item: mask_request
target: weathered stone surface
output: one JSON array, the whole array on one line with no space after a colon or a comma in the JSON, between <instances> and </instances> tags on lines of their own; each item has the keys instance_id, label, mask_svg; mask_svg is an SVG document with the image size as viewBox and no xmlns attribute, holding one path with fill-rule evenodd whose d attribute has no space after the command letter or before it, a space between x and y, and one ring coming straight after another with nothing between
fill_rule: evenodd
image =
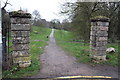
<instances>
[{"instance_id":1,"label":"weathered stone surface","mask_svg":"<svg viewBox=\"0 0 120 80\"><path fill-rule=\"evenodd\" d=\"M97 60L106 60L106 46L108 38L108 32L107 34L109 22L106 21L108 20L100 19L95 19L90 21L94 21L90 23L92 24L91 25L90 40L90 45L91 51L90 49L91 53L91 57Z\"/></svg>"},{"instance_id":2,"label":"weathered stone surface","mask_svg":"<svg viewBox=\"0 0 120 80\"><path fill-rule=\"evenodd\" d=\"M100 27L99 28L99 29L104 31L108 31L108 27L102 26Z\"/></svg>"},{"instance_id":3,"label":"weathered stone surface","mask_svg":"<svg viewBox=\"0 0 120 80\"><path fill-rule=\"evenodd\" d=\"M102 22L98 21L100 22L91 22L91 26L108 26L109 24L109 22Z\"/></svg>"},{"instance_id":4,"label":"weathered stone surface","mask_svg":"<svg viewBox=\"0 0 120 80\"><path fill-rule=\"evenodd\" d=\"M15 11L9 12L10 18L29 18L30 19L31 18L31 14L26 12L22 10L17 10L19 11Z\"/></svg>"},{"instance_id":5,"label":"weathered stone surface","mask_svg":"<svg viewBox=\"0 0 120 80\"><path fill-rule=\"evenodd\" d=\"M23 57L30 56L30 53L29 55L30 51L31 50L26 50L16 51L14 50L12 55L14 56L12 57Z\"/></svg>"},{"instance_id":6,"label":"weathered stone surface","mask_svg":"<svg viewBox=\"0 0 120 80\"><path fill-rule=\"evenodd\" d=\"M107 37L108 35L107 31L102 31L100 30L96 32L97 37ZM94 32L94 31L93 30L93 32Z\"/></svg>"},{"instance_id":7,"label":"weathered stone surface","mask_svg":"<svg viewBox=\"0 0 120 80\"><path fill-rule=\"evenodd\" d=\"M98 37L107 37L108 35L109 34L105 31L99 31L101 30L97 31L91 31L90 34L93 38L95 36Z\"/></svg>"},{"instance_id":8,"label":"weathered stone surface","mask_svg":"<svg viewBox=\"0 0 120 80\"><path fill-rule=\"evenodd\" d=\"M91 35L90 38L90 40L95 42L96 40L96 39L95 35Z\"/></svg>"},{"instance_id":9,"label":"weathered stone surface","mask_svg":"<svg viewBox=\"0 0 120 80\"><path fill-rule=\"evenodd\" d=\"M91 26L96 26L98 24L95 22L91 22Z\"/></svg>"},{"instance_id":10,"label":"weathered stone surface","mask_svg":"<svg viewBox=\"0 0 120 80\"><path fill-rule=\"evenodd\" d=\"M93 61L106 61L106 55L100 56L96 55L98 56L94 55L92 58L96 59Z\"/></svg>"},{"instance_id":11,"label":"weathered stone surface","mask_svg":"<svg viewBox=\"0 0 120 80\"><path fill-rule=\"evenodd\" d=\"M25 16L20 15L21 13L14 15L11 16L11 24L12 22L11 27L11 32L13 47L12 45L13 49L13 54L12 52L13 58L13 62L15 63L19 63L19 65L17 66L21 67L25 68L23 67L27 67L31 64L30 53L30 44L29 46L30 40L30 36L29 38L30 34L30 30L31 26L30 28L31 24L30 15L27 14L29 13L25 13L24 12Z\"/></svg>"},{"instance_id":12,"label":"weathered stone surface","mask_svg":"<svg viewBox=\"0 0 120 80\"><path fill-rule=\"evenodd\" d=\"M90 32L91 37L92 36L96 35L97 31L94 30Z\"/></svg>"},{"instance_id":13,"label":"weathered stone surface","mask_svg":"<svg viewBox=\"0 0 120 80\"><path fill-rule=\"evenodd\" d=\"M19 67L23 68L28 67L30 66L31 62L26 62L28 63L21 63L20 62Z\"/></svg>"},{"instance_id":14,"label":"weathered stone surface","mask_svg":"<svg viewBox=\"0 0 120 80\"><path fill-rule=\"evenodd\" d=\"M103 22L103 26L109 26L109 22Z\"/></svg>"},{"instance_id":15,"label":"weathered stone surface","mask_svg":"<svg viewBox=\"0 0 120 80\"><path fill-rule=\"evenodd\" d=\"M108 17L104 16L96 16L94 17L93 17L90 19L92 23L93 22L109 22L110 20Z\"/></svg>"},{"instance_id":16,"label":"weathered stone surface","mask_svg":"<svg viewBox=\"0 0 120 80\"><path fill-rule=\"evenodd\" d=\"M105 22L96 22L97 26L103 26L104 24L103 23Z\"/></svg>"},{"instance_id":17,"label":"weathered stone surface","mask_svg":"<svg viewBox=\"0 0 120 80\"><path fill-rule=\"evenodd\" d=\"M98 27L96 26L92 26L91 29L91 31L98 31Z\"/></svg>"},{"instance_id":18,"label":"weathered stone surface","mask_svg":"<svg viewBox=\"0 0 120 80\"><path fill-rule=\"evenodd\" d=\"M91 34L90 36L90 41L92 41L92 37L93 38Z\"/></svg>"},{"instance_id":19,"label":"weathered stone surface","mask_svg":"<svg viewBox=\"0 0 120 80\"><path fill-rule=\"evenodd\" d=\"M26 31L24 30L29 31L30 31L30 24L11 24L11 30L12 30L16 31L14 30L19 31Z\"/></svg>"},{"instance_id":20,"label":"weathered stone surface","mask_svg":"<svg viewBox=\"0 0 120 80\"><path fill-rule=\"evenodd\" d=\"M109 24L109 22L104 22L98 21L100 22L94 22L93 25L97 26L108 26ZM96 24L97 25L95 25L95 24Z\"/></svg>"},{"instance_id":21,"label":"weathered stone surface","mask_svg":"<svg viewBox=\"0 0 120 80\"><path fill-rule=\"evenodd\" d=\"M107 41L108 39L108 37L96 37L96 41Z\"/></svg>"},{"instance_id":22,"label":"weathered stone surface","mask_svg":"<svg viewBox=\"0 0 120 80\"><path fill-rule=\"evenodd\" d=\"M14 44L21 43L25 43L23 44L28 43L30 42L30 37L12 37L12 43Z\"/></svg>"},{"instance_id":23,"label":"weathered stone surface","mask_svg":"<svg viewBox=\"0 0 120 80\"><path fill-rule=\"evenodd\" d=\"M101 46L97 46L96 49L98 51L105 51L106 49L106 48L103 44L102 48Z\"/></svg>"},{"instance_id":24,"label":"weathered stone surface","mask_svg":"<svg viewBox=\"0 0 120 80\"><path fill-rule=\"evenodd\" d=\"M97 55L101 56L106 55L106 51L104 50L97 50Z\"/></svg>"},{"instance_id":25,"label":"weathered stone surface","mask_svg":"<svg viewBox=\"0 0 120 80\"><path fill-rule=\"evenodd\" d=\"M27 63L31 62L31 58L29 57L17 57L13 59L13 62L16 63Z\"/></svg>"},{"instance_id":26,"label":"weathered stone surface","mask_svg":"<svg viewBox=\"0 0 120 80\"><path fill-rule=\"evenodd\" d=\"M14 24L30 24L31 22L32 21L28 18L20 18L16 17L18 18L11 18L11 23Z\"/></svg>"},{"instance_id":27,"label":"weathered stone surface","mask_svg":"<svg viewBox=\"0 0 120 80\"><path fill-rule=\"evenodd\" d=\"M24 50L28 50L30 48L29 44L15 44L17 45L13 45L13 50L18 50L19 51Z\"/></svg>"},{"instance_id":28,"label":"weathered stone surface","mask_svg":"<svg viewBox=\"0 0 120 80\"><path fill-rule=\"evenodd\" d=\"M98 41L100 42L96 42L96 47L101 46L106 46L107 42L108 41Z\"/></svg>"},{"instance_id":29,"label":"weathered stone surface","mask_svg":"<svg viewBox=\"0 0 120 80\"><path fill-rule=\"evenodd\" d=\"M11 36L16 37L29 37L30 33L30 31L11 31Z\"/></svg>"}]
</instances>

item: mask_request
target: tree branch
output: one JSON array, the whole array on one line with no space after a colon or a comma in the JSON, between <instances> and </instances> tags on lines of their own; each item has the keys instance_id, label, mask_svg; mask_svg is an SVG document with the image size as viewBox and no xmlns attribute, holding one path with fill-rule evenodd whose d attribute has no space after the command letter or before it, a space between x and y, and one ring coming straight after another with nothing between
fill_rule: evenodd
<instances>
[{"instance_id":1,"label":"tree branch","mask_svg":"<svg viewBox=\"0 0 120 80\"><path fill-rule=\"evenodd\" d=\"M93 9L91 10L90 17L92 13L97 11L98 10L100 9L96 9L97 4L98 5L97 1L94 5Z\"/></svg>"},{"instance_id":2,"label":"tree branch","mask_svg":"<svg viewBox=\"0 0 120 80\"><path fill-rule=\"evenodd\" d=\"M113 10L109 16L112 17L113 13L119 8L119 5L117 5L117 7Z\"/></svg>"},{"instance_id":3,"label":"tree branch","mask_svg":"<svg viewBox=\"0 0 120 80\"><path fill-rule=\"evenodd\" d=\"M7 5L8 3L9 5L13 6L9 3L8 2L8 0L3 4L5 4L2 8L2 9L6 9L5 8Z\"/></svg>"}]
</instances>

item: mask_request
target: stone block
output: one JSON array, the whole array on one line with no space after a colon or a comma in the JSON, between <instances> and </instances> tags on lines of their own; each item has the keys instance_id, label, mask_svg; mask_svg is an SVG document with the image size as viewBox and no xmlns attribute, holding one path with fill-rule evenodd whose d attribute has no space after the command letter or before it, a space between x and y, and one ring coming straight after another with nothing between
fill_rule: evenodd
<instances>
[{"instance_id":1,"label":"stone block","mask_svg":"<svg viewBox=\"0 0 120 80\"><path fill-rule=\"evenodd\" d=\"M16 57L18 58L14 58L13 61L15 63L27 63L31 62L31 58L29 57Z\"/></svg>"},{"instance_id":2,"label":"stone block","mask_svg":"<svg viewBox=\"0 0 120 80\"><path fill-rule=\"evenodd\" d=\"M91 57L95 60L93 61L106 61L106 55L100 56L93 55L95 56Z\"/></svg>"},{"instance_id":3,"label":"stone block","mask_svg":"<svg viewBox=\"0 0 120 80\"><path fill-rule=\"evenodd\" d=\"M96 46L100 47L101 46L106 46L107 42L108 41L98 41L100 42L96 42Z\"/></svg>"},{"instance_id":4,"label":"stone block","mask_svg":"<svg viewBox=\"0 0 120 80\"><path fill-rule=\"evenodd\" d=\"M30 24L31 22L32 21L28 18L21 18L15 17L17 18L11 18L11 23L14 24Z\"/></svg>"},{"instance_id":5,"label":"stone block","mask_svg":"<svg viewBox=\"0 0 120 80\"><path fill-rule=\"evenodd\" d=\"M100 30L104 31L108 31L108 27L100 26L99 29Z\"/></svg>"},{"instance_id":6,"label":"stone block","mask_svg":"<svg viewBox=\"0 0 120 80\"><path fill-rule=\"evenodd\" d=\"M25 68L30 66L31 64L31 62L26 62L28 63L19 63L19 67L21 68Z\"/></svg>"},{"instance_id":7,"label":"stone block","mask_svg":"<svg viewBox=\"0 0 120 80\"><path fill-rule=\"evenodd\" d=\"M90 38L90 40L95 41L96 41L96 39L95 35L91 35Z\"/></svg>"},{"instance_id":8,"label":"stone block","mask_svg":"<svg viewBox=\"0 0 120 80\"><path fill-rule=\"evenodd\" d=\"M108 26L109 24L109 22L103 22L99 21L97 22L91 22L91 26Z\"/></svg>"},{"instance_id":9,"label":"stone block","mask_svg":"<svg viewBox=\"0 0 120 80\"><path fill-rule=\"evenodd\" d=\"M14 31L30 31L30 27L31 29L30 24L11 24L11 30Z\"/></svg>"},{"instance_id":10,"label":"stone block","mask_svg":"<svg viewBox=\"0 0 120 80\"><path fill-rule=\"evenodd\" d=\"M20 51L18 50L22 51L20 50L26 50L30 49L30 48L29 44L17 44L13 45L13 50L17 51L15 50Z\"/></svg>"},{"instance_id":11,"label":"stone block","mask_svg":"<svg viewBox=\"0 0 120 80\"><path fill-rule=\"evenodd\" d=\"M97 26L97 23L95 22L91 22L91 26Z\"/></svg>"},{"instance_id":12,"label":"stone block","mask_svg":"<svg viewBox=\"0 0 120 80\"><path fill-rule=\"evenodd\" d=\"M108 39L108 37L96 37L96 41L107 41Z\"/></svg>"},{"instance_id":13,"label":"stone block","mask_svg":"<svg viewBox=\"0 0 120 80\"><path fill-rule=\"evenodd\" d=\"M26 57L30 56L30 50L28 50L16 51L14 50L12 54L14 58L15 57Z\"/></svg>"},{"instance_id":14,"label":"stone block","mask_svg":"<svg viewBox=\"0 0 120 80\"><path fill-rule=\"evenodd\" d=\"M103 26L109 27L107 26L109 26L109 22L103 22Z\"/></svg>"},{"instance_id":15,"label":"stone block","mask_svg":"<svg viewBox=\"0 0 120 80\"><path fill-rule=\"evenodd\" d=\"M106 55L106 51L104 50L97 50L97 55L101 56ZM105 49L106 49L106 48L105 47Z\"/></svg>"},{"instance_id":16,"label":"stone block","mask_svg":"<svg viewBox=\"0 0 120 80\"><path fill-rule=\"evenodd\" d=\"M107 31L102 31L100 30L96 32L97 37L107 37L108 35Z\"/></svg>"},{"instance_id":17,"label":"stone block","mask_svg":"<svg viewBox=\"0 0 120 80\"><path fill-rule=\"evenodd\" d=\"M30 37L12 37L12 41L13 45L14 45L18 43L25 43L23 44L28 43L30 42Z\"/></svg>"},{"instance_id":18,"label":"stone block","mask_svg":"<svg viewBox=\"0 0 120 80\"><path fill-rule=\"evenodd\" d=\"M93 24L95 23L93 22L91 22L91 26L94 26Z\"/></svg>"},{"instance_id":19,"label":"stone block","mask_svg":"<svg viewBox=\"0 0 120 80\"><path fill-rule=\"evenodd\" d=\"M97 22L97 26L103 26L104 24L104 22Z\"/></svg>"},{"instance_id":20,"label":"stone block","mask_svg":"<svg viewBox=\"0 0 120 80\"><path fill-rule=\"evenodd\" d=\"M91 34L90 37L90 41L92 41L93 36Z\"/></svg>"},{"instance_id":21,"label":"stone block","mask_svg":"<svg viewBox=\"0 0 120 80\"><path fill-rule=\"evenodd\" d=\"M91 31L98 31L98 26L91 26Z\"/></svg>"},{"instance_id":22,"label":"stone block","mask_svg":"<svg viewBox=\"0 0 120 80\"><path fill-rule=\"evenodd\" d=\"M30 35L30 31L11 31L11 36L14 37L29 37Z\"/></svg>"},{"instance_id":23,"label":"stone block","mask_svg":"<svg viewBox=\"0 0 120 80\"><path fill-rule=\"evenodd\" d=\"M96 35L97 31L94 30L90 32L91 37L92 36Z\"/></svg>"},{"instance_id":24,"label":"stone block","mask_svg":"<svg viewBox=\"0 0 120 80\"><path fill-rule=\"evenodd\" d=\"M106 46L98 46L98 45L95 47L98 52L101 51L105 51L106 50Z\"/></svg>"}]
</instances>

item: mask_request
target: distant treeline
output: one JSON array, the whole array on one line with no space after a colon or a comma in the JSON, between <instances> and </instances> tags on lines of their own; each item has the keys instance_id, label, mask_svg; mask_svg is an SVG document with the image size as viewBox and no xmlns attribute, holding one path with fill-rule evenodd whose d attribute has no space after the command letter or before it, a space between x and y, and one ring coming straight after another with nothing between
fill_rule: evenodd
<instances>
[{"instance_id":1,"label":"distant treeline","mask_svg":"<svg viewBox=\"0 0 120 80\"><path fill-rule=\"evenodd\" d=\"M69 2L67 2L62 5L61 14L69 16L69 18L68 18L70 22L66 22L64 24L66 23L66 26L63 26L68 30L73 31L76 35L76 39L83 39L84 41L88 41L90 36L90 29L91 25L90 24L90 20L92 17L99 16L105 16L109 18L110 18L109 26L109 30L108 32L109 36L107 37L109 37L109 41L114 42L118 40L120 40L120 26L119 28L120 22L120 3L118 2L80 2L79 0L73 3ZM68 25L70 26L67 26Z\"/></svg>"}]
</instances>

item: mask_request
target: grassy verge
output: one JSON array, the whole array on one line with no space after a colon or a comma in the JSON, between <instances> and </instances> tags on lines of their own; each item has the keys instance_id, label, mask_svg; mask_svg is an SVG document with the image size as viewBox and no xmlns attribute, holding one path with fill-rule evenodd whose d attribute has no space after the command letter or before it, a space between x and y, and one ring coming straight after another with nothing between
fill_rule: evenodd
<instances>
[{"instance_id":1,"label":"grassy verge","mask_svg":"<svg viewBox=\"0 0 120 80\"><path fill-rule=\"evenodd\" d=\"M74 35L70 32L69 32L62 30L55 30L55 37L57 41L58 45L60 45L62 48L70 53L70 55L75 56L77 58L78 62L91 64L95 64L90 62L92 61L91 60L89 56L90 52L89 51L90 47L89 49L89 44L80 42L75 42L73 41ZM107 47L114 47L115 48L117 52L115 53L107 54L107 57L110 58L106 61L98 64L108 64L113 66L117 66L118 64L118 45L116 44L108 44Z\"/></svg>"},{"instance_id":2,"label":"grassy verge","mask_svg":"<svg viewBox=\"0 0 120 80\"><path fill-rule=\"evenodd\" d=\"M50 35L51 29L44 28L33 26L32 29L32 31L30 35L30 51L32 63L31 66L30 66L26 68L18 68L15 66L12 67L11 70L5 71L3 73L3 77L8 78L20 78L33 75L38 73L38 72L40 69L40 63L39 58L40 54L44 53L43 52L43 48L47 45L46 41L48 41L47 35L48 37L49 33Z\"/></svg>"}]
</instances>

